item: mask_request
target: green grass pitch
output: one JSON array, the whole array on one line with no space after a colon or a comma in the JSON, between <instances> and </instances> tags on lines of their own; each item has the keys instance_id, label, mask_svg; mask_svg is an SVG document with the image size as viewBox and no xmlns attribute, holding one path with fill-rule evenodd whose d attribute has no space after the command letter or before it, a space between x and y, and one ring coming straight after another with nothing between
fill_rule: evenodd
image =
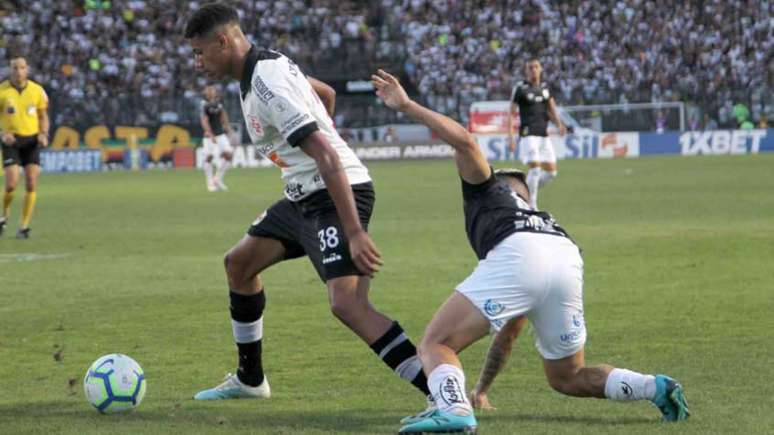
<instances>
[{"instance_id":1,"label":"green grass pitch","mask_svg":"<svg viewBox=\"0 0 774 435\"><path fill-rule=\"evenodd\" d=\"M264 365L275 395L267 401L194 402L191 397L197 390L215 385L237 363L230 328L222 256L259 213L281 196L281 182L276 170L235 170L228 174L229 193L206 193L203 174L193 171L43 175L29 242L13 239L24 193L18 192L10 225L0 242L0 433L147 433L223 433L348 434L396 433L399 418L424 408L424 399L382 365L372 352L330 314L324 289L305 258L279 265L264 273L268 300L265 316ZM520 337L511 361L489 395L498 410L479 414L480 434L553 433L773 433L774 364L774 155L742 156L560 162L559 178L541 191L541 207L551 211L584 249L588 363L603 362L644 372L671 374L684 384L693 416L688 422L672 425L659 422L659 412L646 402L624 404L560 396L547 386L530 335ZM451 161L370 164L378 195L371 231L386 263L371 287L375 306L399 320L416 342L438 306L476 264L464 234L459 184ZM129 354L144 367L149 385L144 402L133 415L101 416L84 401L81 379L93 359L113 351ZM463 353L469 388L477 376L488 343L482 342Z\"/></svg>"}]
</instances>

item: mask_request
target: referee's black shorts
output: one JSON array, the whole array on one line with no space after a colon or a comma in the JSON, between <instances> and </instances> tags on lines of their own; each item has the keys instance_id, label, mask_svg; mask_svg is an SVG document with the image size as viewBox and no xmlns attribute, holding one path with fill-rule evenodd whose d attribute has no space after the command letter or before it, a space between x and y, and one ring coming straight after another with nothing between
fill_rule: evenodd
<instances>
[{"instance_id":1,"label":"referee's black shorts","mask_svg":"<svg viewBox=\"0 0 774 435\"><path fill-rule=\"evenodd\" d=\"M10 146L3 143L2 148L3 167L14 165L26 166L30 164L40 165L40 147L37 139L37 135L29 136L20 136L16 135L14 143Z\"/></svg>"},{"instance_id":2,"label":"referee's black shorts","mask_svg":"<svg viewBox=\"0 0 774 435\"><path fill-rule=\"evenodd\" d=\"M280 241L286 249L285 259L290 259L308 256L320 277L324 281L343 276L362 275L354 265L349 250L348 242L334 204L327 189L322 189L297 202L293 202L285 198L277 202L262 214L250 227L247 232L249 236L270 238ZM375 199L373 183L351 185L361 225L366 231L373 211Z\"/></svg>"}]
</instances>

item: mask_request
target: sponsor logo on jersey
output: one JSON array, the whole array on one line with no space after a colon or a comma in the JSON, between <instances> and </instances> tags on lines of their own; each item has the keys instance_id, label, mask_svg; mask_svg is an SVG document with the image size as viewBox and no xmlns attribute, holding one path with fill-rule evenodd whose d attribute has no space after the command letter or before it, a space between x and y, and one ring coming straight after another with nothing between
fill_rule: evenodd
<instances>
[{"instance_id":1,"label":"sponsor logo on jersey","mask_svg":"<svg viewBox=\"0 0 774 435\"><path fill-rule=\"evenodd\" d=\"M484 305L484 309L486 313L490 316L495 316L503 312L505 308L504 305L492 299L487 299Z\"/></svg>"},{"instance_id":2,"label":"sponsor logo on jersey","mask_svg":"<svg viewBox=\"0 0 774 435\"><path fill-rule=\"evenodd\" d=\"M460 385L456 378L448 376L441 382L440 395L446 404L451 405L464 403L462 390Z\"/></svg>"},{"instance_id":3,"label":"sponsor logo on jersey","mask_svg":"<svg viewBox=\"0 0 774 435\"><path fill-rule=\"evenodd\" d=\"M264 134L264 131L259 119L259 118L253 115L248 115L249 125L253 132L257 138L262 138Z\"/></svg>"},{"instance_id":4,"label":"sponsor logo on jersey","mask_svg":"<svg viewBox=\"0 0 774 435\"><path fill-rule=\"evenodd\" d=\"M281 124L281 135L286 136L293 131L299 126L306 120L310 118L310 115L307 113L298 113Z\"/></svg>"},{"instance_id":5,"label":"sponsor logo on jersey","mask_svg":"<svg viewBox=\"0 0 774 435\"><path fill-rule=\"evenodd\" d=\"M273 93L258 75L253 80L253 89L257 97L265 104L267 103L275 97Z\"/></svg>"}]
</instances>

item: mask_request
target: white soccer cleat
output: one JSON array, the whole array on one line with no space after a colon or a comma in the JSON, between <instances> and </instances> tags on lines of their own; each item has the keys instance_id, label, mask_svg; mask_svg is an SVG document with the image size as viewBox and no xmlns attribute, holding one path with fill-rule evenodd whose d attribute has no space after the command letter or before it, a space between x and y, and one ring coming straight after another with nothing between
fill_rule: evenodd
<instances>
[{"instance_id":1,"label":"white soccer cleat","mask_svg":"<svg viewBox=\"0 0 774 435\"><path fill-rule=\"evenodd\" d=\"M207 188L208 192L214 192L218 190L218 188L214 182L210 181L208 181L207 184Z\"/></svg>"},{"instance_id":2,"label":"white soccer cleat","mask_svg":"<svg viewBox=\"0 0 774 435\"><path fill-rule=\"evenodd\" d=\"M228 373L225 378L224 382L213 388L201 391L194 396L194 400L221 400L232 399L255 398L270 398L271 392L268 380L265 376L263 381L258 387L251 387L241 382L236 375Z\"/></svg>"},{"instance_id":3,"label":"white soccer cleat","mask_svg":"<svg viewBox=\"0 0 774 435\"><path fill-rule=\"evenodd\" d=\"M221 179L215 179L214 182L215 185L217 190L222 191L228 191L228 189L227 185L225 185Z\"/></svg>"}]
</instances>

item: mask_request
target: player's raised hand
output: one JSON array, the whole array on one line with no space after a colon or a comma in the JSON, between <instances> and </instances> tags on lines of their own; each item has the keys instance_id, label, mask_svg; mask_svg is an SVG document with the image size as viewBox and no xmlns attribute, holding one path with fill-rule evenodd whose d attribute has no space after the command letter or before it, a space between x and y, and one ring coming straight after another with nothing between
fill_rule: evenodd
<instances>
[{"instance_id":1,"label":"player's raised hand","mask_svg":"<svg viewBox=\"0 0 774 435\"><path fill-rule=\"evenodd\" d=\"M395 110L402 111L406 108L411 101L407 94L399 82L398 79L385 71L381 69L371 76L371 81L376 90L376 95L385 102L387 106Z\"/></svg>"},{"instance_id":2,"label":"player's raised hand","mask_svg":"<svg viewBox=\"0 0 774 435\"><path fill-rule=\"evenodd\" d=\"M378 272L379 268L382 264L381 255L377 249L373 241L365 231L360 231L349 239L350 254L355 265L359 271L369 276L373 277L376 272Z\"/></svg>"}]
</instances>

